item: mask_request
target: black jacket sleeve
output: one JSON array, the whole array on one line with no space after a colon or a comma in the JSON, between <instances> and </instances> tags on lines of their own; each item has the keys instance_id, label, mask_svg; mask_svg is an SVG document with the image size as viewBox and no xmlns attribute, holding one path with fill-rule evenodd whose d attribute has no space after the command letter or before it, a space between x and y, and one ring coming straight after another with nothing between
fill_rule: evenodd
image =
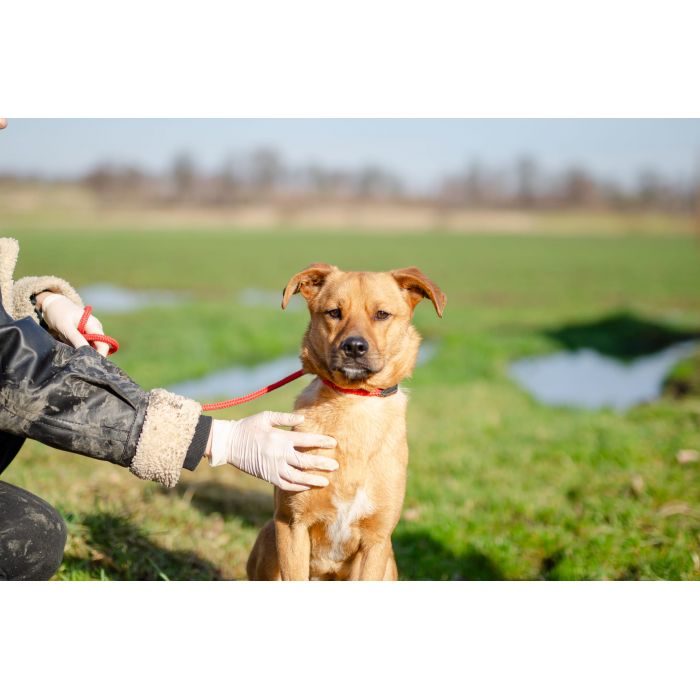
<instances>
[{"instance_id":1,"label":"black jacket sleeve","mask_svg":"<svg viewBox=\"0 0 700 700\"><path fill-rule=\"evenodd\" d=\"M29 317L15 320L4 310L0 297L0 449L0 472L14 456L24 438L31 438L60 449L93 457L127 467L139 477L156 480L170 487L177 482L181 468L194 468L203 455L210 427L210 418L201 416L200 404L162 390L145 391L121 370L89 347L74 349L56 340Z\"/></svg>"}]
</instances>

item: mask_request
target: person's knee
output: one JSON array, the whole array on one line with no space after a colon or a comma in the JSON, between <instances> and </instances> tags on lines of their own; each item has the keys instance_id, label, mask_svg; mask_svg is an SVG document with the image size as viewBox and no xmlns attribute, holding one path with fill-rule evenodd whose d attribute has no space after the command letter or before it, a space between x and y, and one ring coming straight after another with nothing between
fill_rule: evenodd
<instances>
[{"instance_id":1,"label":"person's knee","mask_svg":"<svg viewBox=\"0 0 700 700\"><path fill-rule=\"evenodd\" d=\"M37 520L32 542L28 548L26 575L26 580L48 580L57 572L62 562L67 538L67 529L65 521L55 509L49 506L47 510L35 513Z\"/></svg>"},{"instance_id":2,"label":"person's knee","mask_svg":"<svg viewBox=\"0 0 700 700\"><path fill-rule=\"evenodd\" d=\"M3 529L2 538L2 551L0 557L0 576L10 580L48 580L56 573L62 561L67 537L67 529L64 520L56 510L43 500L32 495L23 499L21 511L11 524Z\"/></svg>"}]
</instances>

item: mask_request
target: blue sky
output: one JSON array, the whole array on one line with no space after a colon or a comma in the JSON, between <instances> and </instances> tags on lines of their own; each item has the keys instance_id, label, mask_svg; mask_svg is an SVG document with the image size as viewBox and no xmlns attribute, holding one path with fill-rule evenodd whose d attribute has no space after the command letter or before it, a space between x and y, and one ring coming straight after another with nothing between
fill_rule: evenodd
<instances>
[{"instance_id":1,"label":"blue sky","mask_svg":"<svg viewBox=\"0 0 700 700\"><path fill-rule=\"evenodd\" d=\"M204 169L217 167L231 154L246 152L260 146L276 146L289 162L301 164L312 161L331 166L356 166L374 162L392 168L416 187L430 186L444 172L457 169L474 159L493 166L506 165L522 155L533 155L547 170L557 170L579 163L595 173L629 184L641 169L651 168L668 177L686 180L700 172L700 120L565 120L487 119L405 120L396 119L210 120L155 119L113 120L32 120L14 119L0 135L0 171L62 175L80 174L99 161L129 162L157 171L166 168L177 153L188 151Z\"/></svg>"}]
</instances>

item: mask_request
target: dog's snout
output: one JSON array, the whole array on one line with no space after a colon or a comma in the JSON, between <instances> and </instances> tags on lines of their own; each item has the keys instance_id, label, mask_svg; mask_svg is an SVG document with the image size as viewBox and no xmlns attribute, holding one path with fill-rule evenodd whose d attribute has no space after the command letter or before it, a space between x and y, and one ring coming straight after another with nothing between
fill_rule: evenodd
<instances>
[{"instance_id":1,"label":"dog's snout","mask_svg":"<svg viewBox=\"0 0 700 700\"><path fill-rule=\"evenodd\" d=\"M359 336L352 336L345 339L341 344L341 349L347 357L351 357L356 358L364 356L367 352L369 348L368 342L363 338Z\"/></svg>"}]
</instances>

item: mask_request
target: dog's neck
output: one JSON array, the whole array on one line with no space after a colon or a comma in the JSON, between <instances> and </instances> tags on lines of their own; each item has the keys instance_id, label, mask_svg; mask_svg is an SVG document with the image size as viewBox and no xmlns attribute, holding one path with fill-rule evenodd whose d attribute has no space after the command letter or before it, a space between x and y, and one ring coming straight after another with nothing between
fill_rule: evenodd
<instances>
[{"instance_id":1,"label":"dog's neck","mask_svg":"<svg viewBox=\"0 0 700 700\"><path fill-rule=\"evenodd\" d=\"M398 391L398 384L382 389L378 388L370 390L348 388L342 387L319 375L319 379L328 387L340 393L369 397L378 397L385 398L394 394Z\"/></svg>"},{"instance_id":2,"label":"dog's neck","mask_svg":"<svg viewBox=\"0 0 700 700\"><path fill-rule=\"evenodd\" d=\"M314 379L298 396L295 405L295 410L300 409L307 410L313 414L318 422L313 424L319 429L336 429L337 425L343 425L345 431L352 431L352 442L357 441L362 434L364 439L376 429L381 432L387 429L387 425L398 426L405 417L407 396L400 384L394 393L386 397L370 397L339 391L329 386L317 375ZM369 417L370 424L362 422Z\"/></svg>"}]
</instances>

